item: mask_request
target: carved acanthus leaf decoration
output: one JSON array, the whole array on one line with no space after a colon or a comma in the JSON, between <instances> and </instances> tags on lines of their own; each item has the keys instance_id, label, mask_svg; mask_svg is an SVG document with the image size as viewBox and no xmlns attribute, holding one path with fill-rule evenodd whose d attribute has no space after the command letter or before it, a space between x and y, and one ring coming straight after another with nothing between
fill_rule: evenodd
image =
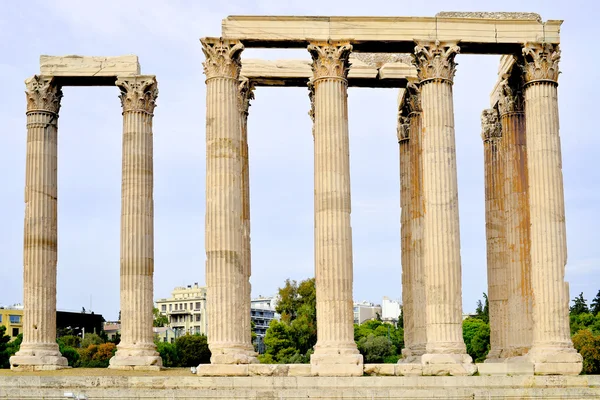
<instances>
[{"instance_id":1,"label":"carved acanthus leaf decoration","mask_svg":"<svg viewBox=\"0 0 600 400\"><path fill-rule=\"evenodd\" d=\"M158 91L157 82L155 76L149 75L151 76L142 76L120 77L116 80L116 85L120 90L121 92L119 96L123 110L123 112L134 111L142 111L152 115L156 106L156 100L158 96Z\"/></svg>"},{"instance_id":2,"label":"carved acanthus leaf decoration","mask_svg":"<svg viewBox=\"0 0 600 400\"><path fill-rule=\"evenodd\" d=\"M460 52L460 48L456 42L419 42L415 47L413 56L418 76L421 82L425 81L434 80L448 81L452 83L456 70L457 63L455 61L455 56Z\"/></svg>"},{"instance_id":3,"label":"carved acanthus leaf decoration","mask_svg":"<svg viewBox=\"0 0 600 400\"><path fill-rule=\"evenodd\" d=\"M253 82L247 78L242 78L238 87L238 100L240 112L247 116L249 111L250 101L254 99L254 92L255 86Z\"/></svg>"},{"instance_id":4,"label":"carved acanthus leaf decoration","mask_svg":"<svg viewBox=\"0 0 600 400\"><path fill-rule=\"evenodd\" d=\"M482 138L485 142L501 138L502 134L501 124L499 119L497 109L484 109L481 116L482 132Z\"/></svg>"},{"instance_id":5,"label":"carved acanthus leaf decoration","mask_svg":"<svg viewBox=\"0 0 600 400\"><path fill-rule=\"evenodd\" d=\"M53 77L43 76L36 75L26 80L26 88L27 112L41 110L53 113L58 115L60 108L60 101L63 96L61 88L55 84Z\"/></svg>"},{"instance_id":6,"label":"carved acanthus leaf decoration","mask_svg":"<svg viewBox=\"0 0 600 400\"><path fill-rule=\"evenodd\" d=\"M315 117L315 92L314 83L312 79L310 79L307 84L309 93L310 107L308 114L310 117L314 125Z\"/></svg>"},{"instance_id":7,"label":"carved acanthus leaf decoration","mask_svg":"<svg viewBox=\"0 0 600 400\"><path fill-rule=\"evenodd\" d=\"M524 79L526 84L538 81L548 81L557 82L559 74L559 62L561 53L558 45L547 43L525 43L523 48L524 64L523 69Z\"/></svg>"},{"instance_id":8,"label":"carved acanthus leaf decoration","mask_svg":"<svg viewBox=\"0 0 600 400\"><path fill-rule=\"evenodd\" d=\"M411 113L417 113L422 111L421 102L421 94L420 89L418 85L411 82L408 82L406 89L405 100L405 104L410 114Z\"/></svg>"},{"instance_id":9,"label":"carved acanthus leaf decoration","mask_svg":"<svg viewBox=\"0 0 600 400\"><path fill-rule=\"evenodd\" d=\"M523 112L523 99L522 86L518 85L511 81L506 77L502 82L500 88L500 95L498 99L498 108L501 116L510 113L514 113Z\"/></svg>"},{"instance_id":10,"label":"carved acanthus leaf decoration","mask_svg":"<svg viewBox=\"0 0 600 400\"><path fill-rule=\"evenodd\" d=\"M238 81L241 68L241 53L244 47L240 41L214 38L201 38L202 49L206 59L203 63L204 71L207 79L218 77L225 78L232 78Z\"/></svg>"},{"instance_id":11,"label":"carved acanthus leaf decoration","mask_svg":"<svg viewBox=\"0 0 600 400\"><path fill-rule=\"evenodd\" d=\"M352 45L347 41L330 41L326 42L316 42L312 43L308 46L308 50L313 59L312 68L315 80L328 77L335 77L347 79L350 64L349 57L352 50Z\"/></svg>"},{"instance_id":12,"label":"carved acanthus leaf decoration","mask_svg":"<svg viewBox=\"0 0 600 400\"><path fill-rule=\"evenodd\" d=\"M402 110L398 113L397 133L398 143L409 140L410 136L410 119L406 114L405 116Z\"/></svg>"}]
</instances>

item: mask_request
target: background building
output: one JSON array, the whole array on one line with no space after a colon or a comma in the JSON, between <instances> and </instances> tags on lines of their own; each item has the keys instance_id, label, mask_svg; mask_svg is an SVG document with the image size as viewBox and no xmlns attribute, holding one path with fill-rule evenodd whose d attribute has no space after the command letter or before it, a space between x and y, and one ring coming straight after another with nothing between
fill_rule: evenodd
<instances>
[{"instance_id":1,"label":"background building","mask_svg":"<svg viewBox=\"0 0 600 400\"><path fill-rule=\"evenodd\" d=\"M401 313L401 304L399 300L394 300L390 299L386 296L384 296L382 301L381 314L382 321L389 323L391 323L396 327Z\"/></svg>"},{"instance_id":2,"label":"background building","mask_svg":"<svg viewBox=\"0 0 600 400\"><path fill-rule=\"evenodd\" d=\"M254 331L258 337L264 337L271 321L274 319L279 319L279 315L275 311L277 300L275 297L265 297L259 296L259 297L251 300L251 321L255 323Z\"/></svg>"},{"instance_id":3,"label":"background building","mask_svg":"<svg viewBox=\"0 0 600 400\"><path fill-rule=\"evenodd\" d=\"M375 319L379 316L381 318L382 309L380 305L376 305L366 301L358 303L354 303L354 324L361 324L366 321L370 320Z\"/></svg>"},{"instance_id":4,"label":"background building","mask_svg":"<svg viewBox=\"0 0 600 400\"><path fill-rule=\"evenodd\" d=\"M4 325L6 328L5 334L11 337L11 340L16 338L22 332L23 314L23 306L20 304L15 304L15 305L4 307L0 307L0 325Z\"/></svg>"},{"instance_id":5,"label":"background building","mask_svg":"<svg viewBox=\"0 0 600 400\"><path fill-rule=\"evenodd\" d=\"M200 287L197 282L186 287L176 287L172 292L172 297L160 299L156 301L156 306L161 314L167 316L169 322L169 326L177 337L186 334L198 334L207 335L206 292L206 287Z\"/></svg>"}]
</instances>

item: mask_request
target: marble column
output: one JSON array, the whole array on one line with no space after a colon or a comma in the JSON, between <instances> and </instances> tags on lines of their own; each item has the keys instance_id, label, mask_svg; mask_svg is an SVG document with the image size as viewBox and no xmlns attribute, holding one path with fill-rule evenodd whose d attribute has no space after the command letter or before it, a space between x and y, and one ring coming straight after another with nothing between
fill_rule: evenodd
<instances>
[{"instance_id":1,"label":"marble column","mask_svg":"<svg viewBox=\"0 0 600 400\"><path fill-rule=\"evenodd\" d=\"M57 124L62 92L51 77L43 76L35 76L26 80L27 118L27 139L24 237L24 290L23 341L18 352L10 360L11 370L53 370L67 367L67 360L60 354L56 340L56 288L57 266Z\"/></svg>"},{"instance_id":2,"label":"marble column","mask_svg":"<svg viewBox=\"0 0 600 400\"><path fill-rule=\"evenodd\" d=\"M403 359L407 359L411 357L412 353L414 329L414 310L412 279L413 272L412 267L413 248L412 247L412 227L410 223L411 213L411 170L410 147L410 121L404 106L399 112L397 131L397 137L399 145L400 179L401 237L402 295L403 326L404 330L404 348L402 351Z\"/></svg>"},{"instance_id":3,"label":"marble column","mask_svg":"<svg viewBox=\"0 0 600 400\"><path fill-rule=\"evenodd\" d=\"M477 371L466 351L462 335L462 305L459 219L452 86L456 65L454 59L459 50L457 43L419 42L415 48L414 58L420 84L423 119L422 149L424 214L423 219L423 239L426 300L426 333L427 337L426 354L422 355L423 375L470 375Z\"/></svg>"},{"instance_id":4,"label":"marble column","mask_svg":"<svg viewBox=\"0 0 600 400\"><path fill-rule=\"evenodd\" d=\"M523 69L527 143L527 158L531 230L531 282L533 297L533 338L532 347L528 353L529 360L534 363L535 374L559 374L570 375L579 374L582 369L582 357L575 351L570 337L569 318L569 299L568 286L564 279L567 258L565 214L557 93L560 52L558 45L546 43L526 43L523 48L524 64Z\"/></svg>"},{"instance_id":5,"label":"marble column","mask_svg":"<svg viewBox=\"0 0 600 400\"><path fill-rule=\"evenodd\" d=\"M206 134L206 206L205 233L208 330L208 343L212 354L211 364L246 364L258 362L255 353L248 348L248 334L245 323L247 284L243 240L243 156L242 131L239 102L239 75L241 67L240 56L244 46L238 41L213 38L206 38L201 40L206 59L203 64L207 87Z\"/></svg>"},{"instance_id":6,"label":"marble column","mask_svg":"<svg viewBox=\"0 0 600 400\"><path fill-rule=\"evenodd\" d=\"M118 78L116 84L120 90L120 98L123 111L122 197L121 216L121 249L120 278L121 314L121 341L117 348L115 356L111 358L109 368L116 369L134 369L153 370L162 368L162 360L155 348L153 330L153 304L154 243L153 166L153 143L152 120L158 94L156 77L149 75Z\"/></svg>"},{"instance_id":7,"label":"marble column","mask_svg":"<svg viewBox=\"0 0 600 400\"><path fill-rule=\"evenodd\" d=\"M501 121L502 137L505 162L504 179L505 236L506 246L505 263L506 267L507 313L511 317L506 319L507 329L505 346L501 354L503 358L509 358L513 361L519 361L521 356L527 353L531 346L532 336L532 306L530 242L530 224L525 124L525 118L523 107L522 79L520 69L517 65L511 74L507 75L502 83L498 106Z\"/></svg>"},{"instance_id":8,"label":"marble column","mask_svg":"<svg viewBox=\"0 0 600 400\"><path fill-rule=\"evenodd\" d=\"M252 82L246 78L240 80L239 89L239 95L238 100L240 109L241 141L241 151L242 173L241 181L242 189L242 250L243 284L245 287L243 308L244 312L243 318L244 330L247 336L244 341L247 351L254 352L251 336L252 336L251 319L251 286L250 282L251 270L251 249L250 226L250 197L249 174L249 158L247 132L247 121L249 113L250 100L254 99L254 86Z\"/></svg>"},{"instance_id":9,"label":"marble column","mask_svg":"<svg viewBox=\"0 0 600 400\"><path fill-rule=\"evenodd\" d=\"M490 349L485 362L493 362L502 360L502 354L506 351L507 335L507 304L508 300L506 260L507 256L506 237L506 222L505 181L506 166L505 155L505 140L498 114L498 110L494 108L483 111L481 118L484 153L485 199L485 214L487 265L488 297L489 305Z\"/></svg>"},{"instance_id":10,"label":"marble column","mask_svg":"<svg viewBox=\"0 0 600 400\"><path fill-rule=\"evenodd\" d=\"M311 43L308 48L313 60L312 64L314 92L314 128L315 164L314 170L315 190L315 264L318 330L315 351L311 358L311 374L321 376L363 376L363 358L359 353L354 340L353 323L353 277L350 181L347 93L347 76L350 64L348 60L352 47L348 42L340 41Z\"/></svg>"}]
</instances>

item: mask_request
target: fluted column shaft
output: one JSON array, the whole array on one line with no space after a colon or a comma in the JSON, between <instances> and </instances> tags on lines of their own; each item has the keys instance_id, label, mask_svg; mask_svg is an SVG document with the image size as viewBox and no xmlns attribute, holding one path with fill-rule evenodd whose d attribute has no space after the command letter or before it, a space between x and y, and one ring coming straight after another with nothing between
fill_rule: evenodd
<instances>
[{"instance_id":1,"label":"fluted column shaft","mask_svg":"<svg viewBox=\"0 0 600 400\"><path fill-rule=\"evenodd\" d=\"M347 90L348 57L352 48L348 43L324 43L309 44L309 51L313 59L314 111L314 134L315 226L315 263L318 331L315 353L311 359L312 363L326 362L337 363L334 358L341 354L340 363L358 364L363 362L354 341L353 320L353 276L350 184L348 121ZM326 361L326 357L331 357L333 361ZM351 371L349 375L354 375L356 371Z\"/></svg>"},{"instance_id":2,"label":"fluted column shaft","mask_svg":"<svg viewBox=\"0 0 600 400\"><path fill-rule=\"evenodd\" d=\"M484 147L485 203L487 266L490 337L490 350L486 358L491 361L500 358L506 348L507 338L507 305L508 301L506 259L507 252L506 241L506 223L505 176L506 171L505 138L498 117L498 112L495 108L482 112L482 136Z\"/></svg>"},{"instance_id":3,"label":"fluted column shaft","mask_svg":"<svg viewBox=\"0 0 600 400\"><path fill-rule=\"evenodd\" d=\"M247 121L249 113L250 100L254 98L253 92L254 88L253 84L247 79L242 79L238 87L239 93L238 99L240 110L241 140L241 151L242 173L241 179L242 191L242 255L244 294L243 320L244 332L246 332L246 336L244 340L246 348L250 351L255 350L252 343L251 314L251 286L250 282L251 270L250 202L249 167L249 151L247 133Z\"/></svg>"},{"instance_id":4,"label":"fluted column shaft","mask_svg":"<svg viewBox=\"0 0 600 400\"><path fill-rule=\"evenodd\" d=\"M527 43L524 48L525 107L527 140L527 158L531 228L531 283L533 295L533 341L529 356L536 364L536 373L550 373L546 368L536 363L573 363L571 370L566 372L563 365L558 373L575 373L580 369L581 357L575 353L570 337L569 320L569 299L568 286L564 279L567 257L565 215L557 93L558 65L560 53L556 45L536 43Z\"/></svg>"},{"instance_id":5,"label":"fluted column shaft","mask_svg":"<svg viewBox=\"0 0 600 400\"><path fill-rule=\"evenodd\" d=\"M508 301L507 336L506 347L503 352L502 357L517 357L527 353L531 346L532 336L532 295L531 286L530 225L525 120L523 106L521 76L512 74L503 83L498 105L501 118L504 145L505 165L505 190L506 228L506 257Z\"/></svg>"},{"instance_id":6,"label":"fluted column shaft","mask_svg":"<svg viewBox=\"0 0 600 400\"><path fill-rule=\"evenodd\" d=\"M121 213L121 246L120 285L121 307L121 340L116 353L110 364L110 368L118 368L150 366L160 367L162 363L153 340L153 284L154 262L153 189L153 141L152 120L158 92L155 76L135 76L118 79L116 83L121 91L120 97L123 110L122 196Z\"/></svg>"},{"instance_id":7,"label":"fluted column shaft","mask_svg":"<svg viewBox=\"0 0 600 400\"><path fill-rule=\"evenodd\" d=\"M67 366L67 360L61 356L56 343L56 286L57 264L57 123L62 91L54 82L51 77L35 76L26 81L27 113L27 140L24 237L24 293L23 340L19 352L10 359L11 369L59 369Z\"/></svg>"},{"instance_id":8,"label":"fluted column shaft","mask_svg":"<svg viewBox=\"0 0 600 400\"><path fill-rule=\"evenodd\" d=\"M420 83L423 117L422 153L424 214L423 223L424 269L425 273L427 354L466 354L466 349L462 336L461 267L457 180L452 89L452 81L455 71L454 57L460 49L454 44L432 44L418 45L415 49L415 57ZM463 361L470 362L470 357L466 356Z\"/></svg>"},{"instance_id":9,"label":"fluted column shaft","mask_svg":"<svg viewBox=\"0 0 600 400\"><path fill-rule=\"evenodd\" d=\"M241 68L240 57L243 46L238 41L214 39L202 39L203 51L205 55L204 70L207 79L206 144L207 159L206 172L206 212L205 227L206 269L208 328L208 343L212 354L211 364L246 364L258 361L247 347L248 334L245 330L245 307L249 304L245 299L248 290L242 240L243 205L242 131L238 96L239 74Z\"/></svg>"},{"instance_id":10,"label":"fluted column shaft","mask_svg":"<svg viewBox=\"0 0 600 400\"><path fill-rule=\"evenodd\" d=\"M414 342L414 319L413 278L413 266L412 259L414 256L414 250L412 244L411 207L412 190L411 173L411 151L410 119L401 112L398 123L398 136L400 168L400 187L401 223L401 253L402 275L402 301L404 324L404 348L402 353L405 358L412 356L412 349Z\"/></svg>"}]
</instances>

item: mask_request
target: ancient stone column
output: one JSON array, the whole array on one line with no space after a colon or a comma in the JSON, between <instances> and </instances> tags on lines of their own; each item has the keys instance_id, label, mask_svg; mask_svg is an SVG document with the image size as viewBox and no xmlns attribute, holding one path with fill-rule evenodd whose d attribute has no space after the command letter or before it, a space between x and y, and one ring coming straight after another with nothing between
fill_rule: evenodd
<instances>
[{"instance_id":1,"label":"ancient stone column","mask_svg":"<svg viewBox=\"0 0 600 400\"><path fill-rule=\"evenodd\" d=\"M507 335L501 355L504 358L520 357L528 352L532 339L532 322L531 311L532 307L530 241L530 225L525 124L525 117L523 109L522 76L518 74L507 75L501 86L498 107L501 118L503 153L505 159L504 180L505 239L506 245L504 258L506 269L507 310L506 329L501 332ZM515 67L514 72L520 72L520 68Z\"/></svg>"},{"instance_id":2,"label":"ancient stone column","mask_svg":"<svg viewBox=\"0 0 600 400\"><path fill-rule=\"evenodd\" d=\"M582 369L582 358L574 349L570 338L569 317L569 296L567 284L564 280L567 257L565 215L557 93L558 65L560 57L560 51L557 45L546 43L526 43L523 49L524 63L523 72L525 84L524 89L527 141L527 157L531 230L531 283L533 295L533 343L527 357L534 363L535 374L579 374Z\"/></svg>"},{"instance_id":3,"label":"ancient stone column","mask_svg":"<svg viewBox=\"0 0 600 400\"><path fill-rule=\"evenodd\" d=\"M52 77L42 76L35 76L26 80L27 118L27 146L25 196L24 251L24 292L23 341L17 354L9 359L12 370L53 370L67 367L67 360L60 354L56 340L56 287L57 265L57 123L62 91L55 83Z\"/></svg>"},{"instance_id":4,"label":"ancient stone column","mask_svg":"<svg viewBox=\"0 0 600 400\"><path fill-rule=\"evenodd\" d=\"M120 90L120 98L123 111L122 197L121 220L121 253L120 276L121 314L121 341L114 356L110 361L110 369L160 369L162 362L154 344L153 325L153 274L154 270L153 183L153 143L152 120L158 94L156 78L152 76L132 76L119 78L116 83Z\"/></svg>"},{"instance_id":5,"label":"ancient stone column","mask_svg":"<svg viewBox=\"0 0 600 400\"><path fill-rule=\"evenodd\" d=\"M247 336L244 341L247 351L254 352L251 336L252 335L251 322L251 286L250 282L251 270L251 249L250 226L250 198L249 175L249 161L247 133L247 121L249 113L250 100L254 99L254 86L252 82L245 78L240 81L238 98L240 110L241 140L241 151L242 173L241 181L242 189L242 260L244 278L243 283L245 287L244 298L244 313L243 318L244 330Z\"/></svg>"},{"instance_id":6,"label":"ancient stone column","mask_svg":"<svg viewBox=\"0 0 600 400\"><path fill-rule=\"evenodd\" d=\"M506 351L507 335L507 303L508 299L506 257L507 253L506 240L506 226L505 175L506 171L505 150L505 140L499 118L497 109L489 109L483 111L481 118L484 153L486 238L487 260L487 271L490 333L490 349L485 362L492 362L501 360L501 355Z\"/></svg>"},{"instance_id":7,"label":"ancient stone column","mask_svg":"<svg viewBox=\"0 0 600 400\"><path fill-rule=\"evenodd\" d=\"M239 41L210 38L201 39L206 60L203 64L207 83L206 139L206 210L205 231L207 300L208 326L208 338L212 364L246 364L258 362L254 352L249 349L249 337L246 324L248 282L249 265L244 267L245 258L243 239L243 156L242 131L239 102L239 75L241 67L240 57L243 46Z\"/></svg>"},{"instance_id":8,"label":"ancient stone column","mask_svg":"<svg viewBox=\"0 0 600 400\"><path fill-rule=\"evenodd\" d=\"M459 50L457 43L421 42L415 48L414 58L420 83L423 118L422 150L424 215L423 220L423 239L426 298L426 333L427 337L426 354L422 355L423 375L433 374L468 375L476 372L471 357L467 355L462 333L461 264L458 201L452 87L456 64L454 59Z\"/></svg>"},{"instance_id":9,"label":"ancient stone column","mask_svg":"<svg viewBox=\"0 0 600 400\"><path fill-rule=\"evenodd\" d=\"M314 92L314 134L315 156L314 178L315 182L315 262L317 303L318 339L311 360L313 375L326 376L363 376L363 360L357 349L353 334L353 276L350 183L347 93L348 56L353 48L347 41L312 43L307 47L313 59L312 63Z\"/></svg>"},{"instance_id":10,"label":"ancient stone column","mask_svg":"<svg viewBox=\"0 0 600 400\"><path fill-rule=\"evenodd\" d=\"M410 282L413 306L412 315L412 344L410 350L411 356L405 360L409 362L421 362L420 357L426 352L426 320L425 316L426 310L425 286L423 264L424 260L423 245L423 215L424 211L423 196L423 184L422 173L423 169L422 158L422 112L420 88L415 84L409 83L406 89L405 105L409 123L409 142L410 173L409 223L411 231Z\"/></svg>"},{"instance_id":11,"label":"ancient stone column","mask_svg":"<svg viewBox=\"0 0 600 400\"><path fill-rule=\"evenodd\" d=\"M405 107L401 108L398 118L397 135L399 146L400 176L400 195L401 217L401 255L402 277L402 299L404 331L404 348L401 352L405 360L412 356L413 339L414 331L414 310L412 279L413 272L412 267L413 249L412 245L411 206L411 184L410 131L410 120L407 114Z\"/></svg>"}]
</instances>

